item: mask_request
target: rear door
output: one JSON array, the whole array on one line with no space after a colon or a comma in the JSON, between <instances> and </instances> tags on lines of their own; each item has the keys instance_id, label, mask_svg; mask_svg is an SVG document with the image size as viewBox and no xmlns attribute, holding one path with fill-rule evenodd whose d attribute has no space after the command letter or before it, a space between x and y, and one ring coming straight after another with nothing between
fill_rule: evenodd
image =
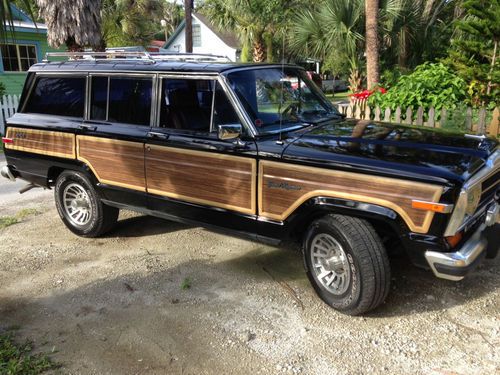
<instances>
[{"instance_id":1,"label":"rear door","mask_svg":"<svg viewBox=\"0 0 500 375\"><path fill-rule=\"evenodd\" d=\"M215 76L162 76L160 82L160 94L158 110L158 125L150 134L145 150L147 188L150 199L151 209L162 211L186 218L239 230L249 230L249 221L254 221L256 214L256 190L257 174L256 145L252 138L243 133L240 139L226 140L219 140L217 132L218 125L239 124L243 122L227 96L222 84Z\"/></svg>"},{"instance_id":2,"label":"rear door","mask_svg":"<svg viewBox=\"0 0 500 375\"><path fill-rule=\"evenodd\" d=\"M87 115L76 137L77 159L88 165L105 190L108 199L129 204L135 206L146 206L146 183L144 167L144 143L151 126L151 122L154 117L153 103L154 89L156 82L155 74L126 74L98 73L89 75L89 103L87 107Z\"/></svg>"}]
</instances>

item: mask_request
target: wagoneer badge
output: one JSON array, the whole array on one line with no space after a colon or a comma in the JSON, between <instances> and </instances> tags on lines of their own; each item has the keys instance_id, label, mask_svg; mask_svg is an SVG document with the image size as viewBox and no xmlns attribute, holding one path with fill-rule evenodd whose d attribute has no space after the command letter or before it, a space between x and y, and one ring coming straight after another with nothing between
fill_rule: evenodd
<instances>
[{"instance_id":1,"label":"wagoneer badge","mask_svg":"<svg viewBox=\"0 0 500 375\"><path fill-rule=\"evenodd\" d=\"M269 188L281 189L288 190L296 190L294 191L300 190L303 188L302 187L294 185L284 182L276 183L278 182L268 181L267 186Z\"/></svg>"}]
</instances>

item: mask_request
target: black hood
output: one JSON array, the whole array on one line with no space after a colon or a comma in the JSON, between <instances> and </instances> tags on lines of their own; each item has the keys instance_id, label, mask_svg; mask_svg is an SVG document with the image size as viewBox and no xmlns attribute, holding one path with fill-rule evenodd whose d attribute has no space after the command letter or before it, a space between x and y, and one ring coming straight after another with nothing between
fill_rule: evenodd
<instances>
[{"instance_id":1,"label":"black hood","mask_svg":"<svg viewBox=\"0 0 500 375\"><path fill-rule=\"evenodd\" d=\"M363 169L388 174L407 175L427 179L463 181L484 165L486 159L497 147L498 141L492 138L485 138L423 127L398 125L361 120L345 119L343 120L333 120L313 127L289 135L298 137L285 150L282 158L304 161L337 167Z\"/></svg>"}]
</instances>

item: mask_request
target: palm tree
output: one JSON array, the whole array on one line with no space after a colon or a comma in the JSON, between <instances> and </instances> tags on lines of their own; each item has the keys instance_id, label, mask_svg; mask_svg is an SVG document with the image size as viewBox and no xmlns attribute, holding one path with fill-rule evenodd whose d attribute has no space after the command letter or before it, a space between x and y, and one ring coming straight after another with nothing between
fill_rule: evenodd
<instances>
[{"instance_id":1,"label":"palm tree","mask_svg":"<svg viewBox=\"0 0 500 375\"><path fill-rule=\"evenodd\" d=\"M238 34L243 45L242 52L242 60L245 61L253 60L255 62L272 61L274 59L273 52L273 45L282 39L286 30L286 25L289 20L289 16L291 12L298 8L309 8L313 6L307 0L207 0L203 4L201 11L206 14L211 21L222 30L232 30Z\"/></svg>"},{"instance_id":2,"label":"palm tree","mask_svg":"<svg viewBox=\"0 0 500 375\"><path fill-rule=\"evenodd\" d=\"M316 8L299 11L293 19L293 25L290 31L289 40L290 48L298 55L303 55L323 60L342 60L348 62L350 73L349 83L351 91L359 91L362 81L360 72L361 68L364 24L364 0L323 0Z\"/></svg>"},{"instance_id":3,"label":"palm tree","mask_svg":"<svg viewBox=\"0 0 500 375\"><path fill-rule=\"evenodd\" d=\"M69 51L82 51L84 46L89 46L97 50L103 50L104 44L101 33L101 16L100 12L101 6L101 0L61 0L57 1L51 0L36 0L40 10L40 15L45 21L48 30L47 37L49 45L55 48L65 44Z\"/></svg>"},{"instance_id":4,"label":"palm tree","mask_svg":"<svg viewBox=\"0 0 500 375\"><path fill-rule=\"evenodd\" d=\"M111 47L115 47L127 45L147 45L160 29L160 20L163 18L164 4L161 0L102 0L101 13L101 17L102 23L101 27L102 31L102 36L107 46Z\"/></svg>"},{"instance_id":5,"label":"palm tree","mask_svg":"<svg viewBox=\"0 0 500 375\"><path fill-rule=\"evenodd\" d=\"M378 20L379 0L365 0L365 13L366 35L366 53L367 75L367 87L370 89L377 85L379 81L379 53L378 30Z\"/></svg>"}]
</instances>

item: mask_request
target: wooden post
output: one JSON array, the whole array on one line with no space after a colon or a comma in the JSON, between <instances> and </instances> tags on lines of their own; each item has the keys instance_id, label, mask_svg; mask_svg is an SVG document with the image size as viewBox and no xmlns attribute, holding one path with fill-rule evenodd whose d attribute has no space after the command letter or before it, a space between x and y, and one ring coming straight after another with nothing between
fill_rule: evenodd
<instances>
[{"instance_id":1,"label":"wooden post","mask_svg":"<svg viewBox=\"0 0 500 375\"><path fill-rule=\"evenodd\" d=\"M417 114L416 125L420 125L419 126L423 125L423 107L420 106L417 111Z\"/></svg>"},{"instance_id":2,"label":"wooden post","mask_svg":"<svg viewBox=\"0 0 500 375\"><path fill-rule=\"evenodd\" d=\"M401 123L401 108L399 105L396 109L395 114L395 122L397 123Z\"/></svg>"},{"instance_id":3,"label":"wooden post","mask_svg":"<svg viewBox=\"0 0 500 375\"><path fill-rule=\"evenodd\" d=\"M471 107L467 107L466 114L465 123L465 127L467 131L471 131L472 129L472 109Z\"/></svg>"},{"instance_id":4,"label":"wooden post","mask_svg":"<svg viewBox=\"0 0 500 375\"><path fill-rule=\"evenodd\" d=\"M411 107L408 107L406 111L406 116L405 123L411 125L413 121L412 116L413 116Z\"/></svg>"},{"instance_id":5,"label":"wooden post","mask_svg":"<svg viewBox=\"0 0 500 375\"><path fill-rule=\"evenodd\" d=\"M428 119L427 126L431 127L435 127L435 111L434 107L431 107L429 110L428 115Z\"/></svg>"},{"instance_id":6,"label":"wooden post","mask_svg":"<svg viewBox=\"0 0 500 375\"><path fill-rule=\"evenodd\" d=\"M477 130L477 134L485 134L486 132L486 127L485 129L486 123L486 109L484 108L480 108L479 113L479 118Z\"/></svg>"},{"instance_id":7,"label":"wooden post","mask_svg":"<svg viewBox=\"0 0 500 375\"><path fill-rule=\"evenodd\" d=\"M496 137L499 135L499 131L500 111L499 107L496 107L493 113L491 122L490 123L487 130L488 130L488 134L494 137Z\"/></svg>"}]
</instances>

